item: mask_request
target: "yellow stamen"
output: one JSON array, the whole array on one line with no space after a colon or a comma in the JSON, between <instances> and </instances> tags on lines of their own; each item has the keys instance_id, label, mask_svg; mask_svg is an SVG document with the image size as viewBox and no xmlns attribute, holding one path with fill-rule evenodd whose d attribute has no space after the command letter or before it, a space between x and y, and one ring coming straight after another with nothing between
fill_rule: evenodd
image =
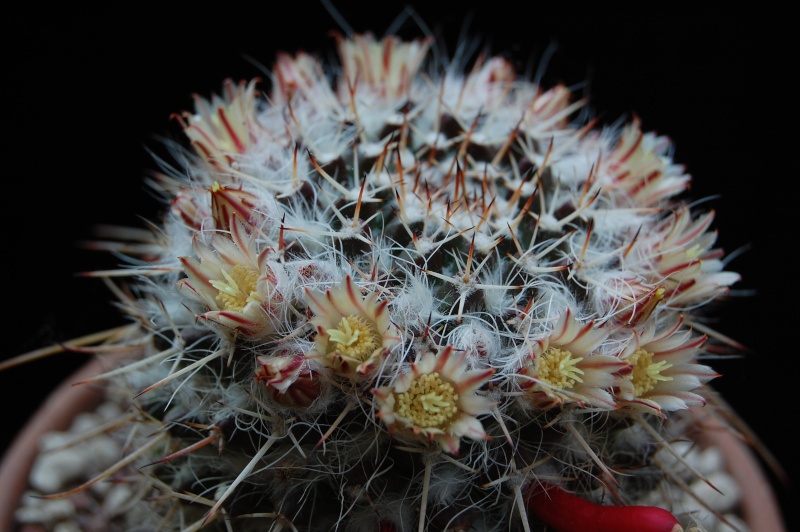
<instances>
[{"instance_id":1,"label":"yellow stamen","mask_svg":"<svg viewBox=\"0 0 800 532\"><path fill-rule=\"evenodd\" d=\"M568 350L550 347L540 356L537 362L537 378L553 387L564 389L572 388L576 382L581 383L584 382L580 376L585 372L576 366L584 359L581 357L573 357L572 353Z\"/></svg>"},{"instance_id":2,"label":"yellow stamen","mask_svg":"<svg viewBox=\"0 0 800 532\"><path fill-rule=\"evenodd\" d=\"M254 269L238 264L232 268L231 273L222 270L224 280L210 280L211 285L219 291L216 300L221 303L225 310L239 312L249 303L253 301L260 302L261 300L256 291L257 281L260 274Z\"/></svg>"},{"instance_id":3,"label":"yellow stamen","mask_svg":"<svg viewBox=\"0 0 800 532\"><path fill-rule=\"evenodd\" d=\"M438 372L422 375L414 380L408 391L396 395L397 413L401 416L407 418L416 426L424 429L429 428L436 428L444 430L458 410L457 404L458 395L451 384L441 379Z\"/></svg>"},{"instance_id":4,"label":"yellow stamen","mask_svg":"<svg viewBox=\"0 0 800 532\"><path fill-rule=\"evenodd\" d=\"M639 348L628 359L632 366L632 371L628 378L632 380L635 392L635 396L639 397L653 389L658 381L672 381L672 377L661 375L661 372L672 367L672 365L664 361L653 364L653 354Z\"/></svg>"},{"instance_id":5,"label":"yellow stamen","mask_svg":"<svg viewBox=\"0 0 800 532\"><path fill-rule=\"evenodd\" d=\"M360 362L366 361L381 344L381 340L372 327L367 323L354 316L342 317L337 328L327 329L329 344L329 353L337 353L346 358Z\"/></svg>"},{"instance_id":6,"label":"yellow stamen","mask_svg":"<svg viewBox=\"0 0 800 532\"><path fill-rule=\"evenodd\" d=\"M699 258L703 250L699 245L695 244L686 250L686 256L690 259L694 259Z\"/></svg>"}]
</instances>

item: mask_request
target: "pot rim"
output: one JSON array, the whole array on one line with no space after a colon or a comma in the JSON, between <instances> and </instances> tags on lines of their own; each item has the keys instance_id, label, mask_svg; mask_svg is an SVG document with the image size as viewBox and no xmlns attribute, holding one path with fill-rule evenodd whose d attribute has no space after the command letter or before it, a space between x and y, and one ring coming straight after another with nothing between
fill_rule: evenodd
<instances>
[{"instance_id":1,"label":"pot rim","mask_svg":"<svg viewBox=\"0 0 800 532\"><path fill-rule=\"evenodd\" d=\"M40 439L48 432L68 430L75 416L79 413L91 410L100 404L104 397L102 383L95 382L78 386L74 385L109 370L109 360L104 358L93 358L87 362L65 379L49 393L46 399L35 411L5 451L0 462L0 484L4 493L0 500L0 530L12 530L16 511L28 486L29 473L39 452Z\"/></svg>"}]
</instances>

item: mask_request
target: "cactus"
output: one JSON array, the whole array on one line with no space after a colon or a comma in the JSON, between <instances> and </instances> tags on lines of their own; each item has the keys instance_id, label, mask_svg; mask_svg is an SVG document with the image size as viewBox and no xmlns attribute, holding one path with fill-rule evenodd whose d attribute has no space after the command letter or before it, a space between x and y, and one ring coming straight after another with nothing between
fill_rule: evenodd
<instances>
[{"instance_id":1,"label":"cactus","mask_svg":"<svg viewBox=\"0 0 800 532\"><path fill-rule=\"evenodd\" d=\"M601 124L566 85L541 86L500 56L442 58L432 37L409 40L364 33L335 36L339 61L324 61L312 53L278 54L269 80L224 80L220 93L195 97L194 109L176 115L186 142L169 144L173 157L148 181L166 208L151 230L121 230L117 242L102 245L128 258L119 270L94 275L122 283L112 285L130 325L111 331L101 346L82 348L103 356L113 350L117 366L97 378L126 412L112 433L126 444L126 456L104 474L70 491L43 496L61 499L109 477L132 484L139 499L121 519L126 525L163 530L543 530L553 509L541 497L559 493L559 511L596 516L608 510L614 527L628 514L642 531L644 516L654 516L653 530L677 530L694 522L676 503L685 489L679 475L689 466L669 443L685 436L685 413L714 399L706 384L718 374L702 361L711 344L729 341L706 324L706 313L740 278L725 268L723 251L715 246L714 214L689 201L690 174L672 158L671 139L645 131L637 117L626 123Z\"/></svg>"}]
</instances>

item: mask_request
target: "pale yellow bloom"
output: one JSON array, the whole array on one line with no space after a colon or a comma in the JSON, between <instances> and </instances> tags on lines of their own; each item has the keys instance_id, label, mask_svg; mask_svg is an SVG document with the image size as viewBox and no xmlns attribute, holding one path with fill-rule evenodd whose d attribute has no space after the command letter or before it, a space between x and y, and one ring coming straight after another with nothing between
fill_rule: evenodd
<instances>
[{"instance_id":1,"label":"pale yellow bloom","mask_svg":"<svg viewBox=\"0 0 800 532\"><path fill-rule=\"evenodd\" d=\"M340 99L349 103L351 91L354 87L359 87L359 93L367 92L382 99L398 101L407 96L412 82L415 78L431 44L431 39L422 39L405 42L395 36L389 35L377 40L370 32L346 38L336 34L343 71L343 83L340 87Z\"/></svg>"},{"instance_id":2,"label":"pale yellow bloom","mask_svg":"<svg viewBox=\"0 0 800 532\"><path fill-rule=\"evenodd\" d=\"M398 377L393 385L380 387L373 390L378 408L377 416L383 420L392 435L419 440L436 442L444 450L452 454L458 453L460 438L465 437L477 440L488 438L478 417L490 411L494 402L476 392L494 374L492 369L468 370L465 351L455 355L452 345L441 349L438 354L428 352L422 355L417 363L411 365L410 371Z\"/></svg>"},{"instance_id":3,"label":"pale yellow bloom","mask_svg":"<svg viewBox=\"0 0 800 532\"><path fill-rule=\"evenodd\" d=\"M642 132L639 118L635 119L625 127L612 151L600 159L597 173L601 186L614 197L621 196L617 199L621 205L631 204L641 207L654 206L684 191L689 186L690 178L682 166L673 163L667 154L671 147L669 139L665 137Z\"/></svg>"},{"instance_id":4,"label":"pale yellow bloom","mask_svg":"<svg viewBox=\"0 0 800 532\"><path fill-rule=\"evenodd\" d=\"M545 408L570 403L585 404L608 409L618 408L611 392L620 379L619 373L627 365L615 356L598 354L597 349L610 334L610 329L595 326L593 320L582 324L576 320L569 308L558 320L549 335L534 342L521 370L519 381L528 398L538 407Z\"/></svg>"},{"instance_id":5,"label":"pale yellow bloom","mask_svg":"<svg viewBox=\"0 0 800 532\"><path fill-rule=\"evenodd\" d=\"M195 96L195 114L185 113L178 117L186 135L200 156L215 168L229 168L235 161L237 156L246 152L253 143L259 127L256 120L256 102L258 93L255 87L258 80L253 80L248 83L242 82L236 84L228 78L224 86L224 93L221 97L216 95L210 100Z\"/></svg>"},{"instance_id":6,"label":"pale yellow bloom","mask_svg":"<svg viewBox=\"0 0 800 532\"><path fill-rule=\"evenodd\" d=\"M261 339L273 334L280 325L278 317L283 299L275 290L275 276L267 261L268 248L259 252L255 242L255 234L252 227L241 220L238 216L234 216L230 225L231 231L230 235L222 233L215 235L207 245L196 239L194 247L197 257L180 257L187 277L178 283L178 290L187 297L205 306L207 311L200 313L198 317L222 326L222 331L235 331L253 339Z\"/></svg>"},{"instance_id":7,"label":"pale yellow bloom","mask_svg":"<svg viewBox=\"0 0 800 532\"><path fill-rule=\"evenodd\" d=\"M347 276L341 285L322 294L310 290L306 291L309 307L313 314L311 322L316 331L314 348L307 356L318 361L340 375L353 376L370 374L392 347L400 342L398 331L390 321L387 306L389 300L379 300L377 293L373 292L363 297L351 277Z\"/></svg>"},{"instance_id":8,"label":"pale yellow bloom","mask_svg":"<svg viewBox=\"0 0 800 532\"><path fill-rule=\"evenodd\" d=\"M714 247L717 236L715 232L709 230L714 217L713 211L694 218L690 209L680 208L664 219L646 235L641 235L633 244L626 258L625 267L650 282L664 287L664 303L674 308L682 308L705 303L727 293L730 286L740 279L739 274L723 271L722 250Z\"/></svg>"},{"instance_id":9,"label":"pale yellow bloom","mask_svg":"<svg viewBox=\"0 0 800 532\"><path fill-rule=\"evenodd\" d=\"M707 339L705 336L693 334L691 330L682 327L684 319L679 319L669 327L657 330L655 321L648 322L642 330L634 331L633 339L620 356L630 365L630 370L622 380L617 399L625 407L639 409L659 414L663 411L672 411L705 404L705 399L693 391L703 384L718 376L710 367L697 363L696 359Z\"/></svg>"}]
</instances>

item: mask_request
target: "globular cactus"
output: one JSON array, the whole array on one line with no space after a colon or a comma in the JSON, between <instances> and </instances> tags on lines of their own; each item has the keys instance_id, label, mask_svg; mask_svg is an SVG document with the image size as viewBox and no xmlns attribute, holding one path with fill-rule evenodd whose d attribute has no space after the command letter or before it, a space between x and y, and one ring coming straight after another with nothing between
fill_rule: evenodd
<instances>
[{"instance_id":1,"label":"globular cactus","mask_svg":"<svg viewBox=\"0 0 800 532\"><path fill-rule=\"evenodd\" d=\"M337 36L338 64L305 52L278 55L268 80L225 81L220 94L195 98L195 109L177 115L187 143L170 145L174 159L149 182L169 207L152 231L120 232L120 247L131 259L113 278L129 276L118 303L133 322L98 350L122 353L125 362L97 379L108 382L108 394L128 407L128 418L114 430L129 446L115 473L137 466L123 478L137 485L141 501L128 513L129 525L162 530L540 530L550 521L540 508L542 493L570 493L551 508L580 515L581 508L636 507L630 529L614 521L617 530L642 530L642 515L656 515L666 530L692 522L673 505L681 459L659 460L687 408L705 405L714 370L701 362L710 344L723 340L704 321L705 313L740 277L724 269L723 252L715 246L714 213L688 202L689 173L672 159L671 140L644 130L639 119L604 126L566 86L543 87L521 75L502 57L432 59L436 41L364 34ZM653 504L674 512L649 512Z\"/></svg>"}]
</instances>

